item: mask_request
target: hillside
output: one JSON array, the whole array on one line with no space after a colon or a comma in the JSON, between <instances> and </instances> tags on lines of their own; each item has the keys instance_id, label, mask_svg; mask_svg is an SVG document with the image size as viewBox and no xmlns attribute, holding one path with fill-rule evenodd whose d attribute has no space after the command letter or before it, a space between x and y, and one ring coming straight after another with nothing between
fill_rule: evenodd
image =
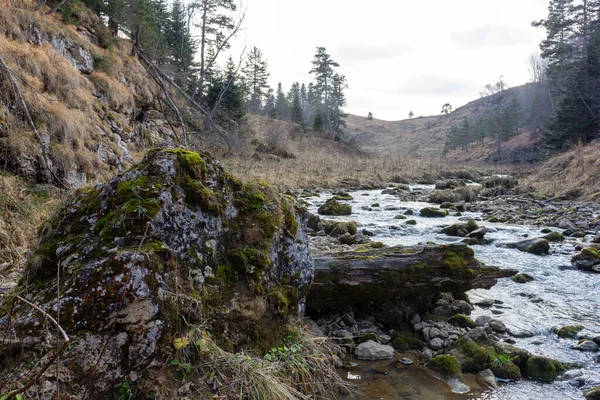
<instances>
[{"instance_id":1,"label":"hillside","mask_svg":"<svg viewBox=\"0 0 600 400\"><path fill-rule=\"evenodd\" d=\"M502 109L501 104L511 98L517 98L521 107L520 116L523 121L524 127L520 130L516 140L510 140L502 144L506 153L516 153L528 148L539 139L531 127L535 125L529 116L531 112L533 94L538 84L528 84L512 88L496 94L478 99L458 108L449 114L442 114L435 116L421 117L397 121L385 121L376 119L368 120L364 117L353 115L347 117L346 140L352 140L360 145L363 150L379 154L395 154L420 158L437 158L443 155L446 136L452 126L460 124L465 118L472 121L480 117L487 118ZM463 161L479 163L490 160L494 162L492 155L498 148L492 144L492 139L486 139L482 145L478 144L471 144L468 152L455 151L449 154L448 158L453 161Z\"/></svg>"}]
</instances>

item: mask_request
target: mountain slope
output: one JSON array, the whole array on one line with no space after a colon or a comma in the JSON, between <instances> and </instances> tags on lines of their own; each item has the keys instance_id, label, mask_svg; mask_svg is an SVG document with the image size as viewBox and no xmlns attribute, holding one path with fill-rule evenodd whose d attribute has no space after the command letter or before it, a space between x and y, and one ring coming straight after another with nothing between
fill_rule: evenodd
<instances>
[{"instance_id":1,"label":"mountain slope","mask_svg":"<svg viewBox=\"0 0 600 400\"><path fill-rule=\"evenodd\" d=\"M443 155L446 136L452 125L459 124L466 118L471 122L475 121L478 117L487 118L501 111L509 99L516 98L521 106L520 117L523 121L524 128L518 133L529 136L535 128L535 123L530 117L534 104L532 100L539 84L526 84L475 100L457 109L450 114L415 118L398 121L368 120L364 117L349 115L347 119L346 135L345 140L359 143L362 149L373 153L384 154L395 154L420 158L436 158ZM477 152L478 156L473 161L483 161L488 159L495 149L487 149L485 144L482 151ZM519 145L530 145L531 140L522 140ZM474 143L473 148L478 147ZM507 148L513 148L509 144Z\"/></svg>"}]
</instances>

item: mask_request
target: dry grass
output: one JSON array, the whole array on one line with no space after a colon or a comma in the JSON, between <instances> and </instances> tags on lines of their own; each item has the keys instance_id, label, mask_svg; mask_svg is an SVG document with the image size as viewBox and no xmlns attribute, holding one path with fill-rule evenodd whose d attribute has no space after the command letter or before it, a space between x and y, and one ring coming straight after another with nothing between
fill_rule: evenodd
<instances>
[{"instance_id":1,"label":"dry grass","mask_svg":"<svg viewBox=\"0 0 600 400\"><path fill-rule=\"evenodd\" d=\"M176 352L174 365L178 368L184 379L194 381L201 380L212 385L214 381L228 383L220 388L215 395L225 398L238 398L254 400L274 399L287 400L335 399L335 387L343 387L352 392L348 383L342 379L335 369L327 338L312 337L299 321L289 324L289 334L285 343L281 347L272 349L262 357L242 352L238 353L228 352L219 347L208 333L200 328L193 328L175 341Z\"/></svg>"},{"instance_id":2,"label":"dry grass","mask_svg":"<svg viewBox=\"0 0 600 400\"><path fill-rule=\"evenodd\" d=\"M353 185L370 185L402 180L415 181L427 176L438 178L447 167L437 160L426 160L400 156L390 156L371 155L331 141L313 133L304 133L300 127L290 124L251 115L246 132L242 135L239 153L232 155L217 151L217 155L231 172L243 179L263 179L284 189L306 187L339 187ZM295 156L295 158L283 158L259 153L252 157L257 143L276 147Z\"/></svg>"},{"instance_id":3,"label":"dry grass","mask_svg":"<svg viewBox=\"0 0 600 400\"><path fill-rule=\"evenodd\" d=\"M102 48L90 42L87 35L94 32L102 43L104 24L99 17L82 6L78 15L80 27L65 24L60 13L49 14L33 11L38 0L0 0L0 53L11 70L20 87L38 131L50 140L50 156L59 176L71 171L84 174L90 179L114 170L114 166L100 162L97 152L101 140L119 157L123 150L112 141L112 128L115 124L127 133L136 130L135 111L143 105L152 104L158 91L154 83L137 59L130 57L131 45L128 41L111 42L110 49ZM18 107L14 107L14 97L6 76L0 75L0 105L11 111L0 119L9 135L1 139L0 145L8 149L13 160L31 159L35 160L40 158L40 144L24 120ZM103 66L89 75L80 73L66 58L56 52L48 41L64 38L89 52ZM35 29L44 44L37 45L27 41ZM135 151L145 144L140 137L140 142L132 145L130 150ZM86 35L78 30L87 31Z\"/></svg>"},{"instance_id":4,"label":"dry grass","mask_svg":"<svg viewBox=\"0 0 600 400\"><path fill-rule=\"evenodd\" d=\"M35 246L37 235L37 229L51 214L57 207L62 199L62 195L51 188L42 186L31 186L21 179L15 176L1 174L0 179L0 280L7 276L10 271L20 271L23 267L31 249Z\"/></svg>"},{"instance_id":5,"label":"dry grass","mask_svg":"<svg viewBox=\"0 0 600 400\"><path fill-rule=\"evenodd\" d=\"M542 194L551 197L569 194L578 194L583 198L595 201L600 201L600 143L596 142L586 146L580 145L564 153L556 155L536 167L535 172L525 178L522 183L535 186Z\"/></svg>"}]
</instances>

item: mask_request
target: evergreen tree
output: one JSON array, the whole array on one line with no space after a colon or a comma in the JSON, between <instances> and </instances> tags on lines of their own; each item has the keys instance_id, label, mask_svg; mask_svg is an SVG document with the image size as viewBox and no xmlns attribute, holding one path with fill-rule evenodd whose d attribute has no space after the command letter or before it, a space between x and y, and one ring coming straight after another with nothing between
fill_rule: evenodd
<instances>
[{"instance_id":1,"label":"evergreen tree","mask_svg":"<svg viewBox=\"0 0 600 400\"><path fill-rule=\"evenodd\" d=\"M275 110L277 118L281 120L289 120L290 116L290 107L287 99L285 94L282 89L282 85L280 81L277 88L275 106Z\"/></svg>"},{"instance_id":2,"label":"evergreen tree","mask_svg":"<svg viewBox=\"0 0 600 400\"><path fill-rule=\"evenodd\" d=\"M304 124L303 117L302 101L301 100L300 86L299 83L293 83L291 90L292 99L291 106L291 121L295 123L303 125Z\"/></svg>"},{"instance_id":3,"label":"evergreen tree","mask_svg":"<svg viewBox=\"0 0 600 400\"><path fill-rule=\"evenodd\" d=\"M335 135L340 132L340 127L345 125L344 119L346 116L342 109L346 105L346 101L344 91L347 87L345 76L336 73L333 77L332 83L331 104L330 126L333 133Z\"/></svg>"},{"instance_id":4,"label":"evergreen tree","mask_svg":"<svg viewBox=\"0 0 600 400\"><path fill-rule=\"evenodd\" d=\"M190 20L189 9L183 4L182 0L174 0L171 9L171 22L169 32L169 44L172 50L171 63L171 68L174 80L179 86L185 90L193 77L193 75L197 70L197 65L194 60L195 55L197 48L197 44L192 37L189 24Z\"/></svg>"},{"instance_id":5,"label":"evergreen tree","mask_svg":"<svg viewBox=\"0 0 600 400\"><path fill-rule=\"evenodd\" d=\"M277 117L276 108L276 104L275 106L276 101L275 97L273 93L273 89L269 88L266 95L266 101L265 106L263 111L264 115L268 116L269 118L274 119Z\"/></svg>"},{"instance_id":6,"label":"evergreen tree","mask_svg":"<svg viewBox=\"0 0 600 400\"><path fill-rule=\"evenodd\" d=\"M207 103L214 110L219 111L222 118L225 122L229 121L238 122L242 120L246 113L243 88L236 74L236 66L231 57L229 57L224 74L214 74L208 94Z\"/></svg>"},{"instance_id":7,"label":"evergreen tree","mask_svg":"<svg viewBox=\"0 0 600 400\"><path fill-rule=\"evenodd\" d=\"M332 60L330 55L326 51L326 47L318 47L312 63L314 67L308 72L315 75L315 82L314 89L319 95L322 98L324 115L323 116L325 128L333 134L334 132L331 122L332 121L331 116L332 112L331 107L331 100L330 98L332 90L334 74L335 74L334 67L340 67L338 63Z\"/></svg>"},{"instance_id":8,"label":"evergreen tree","mask_svg":"<svg viewBox=\"0 0 600 400\"><path fill-rule=\"evenodd\" d=\"M256 114L260 112L268 87L268 80L269 74L267 71L267 61L263 59L262 52L255 46L251 51L243 68L242 69L242 73L247 102L249 112Z\"/></svg>"},{"instance_id":9,"label":"evergreen tree","mask_svg":"<svg viewBox=\"0 0 600 400\"><path fill-rule=\"evenodd\" d=\"M199 30L198 56L200 60L199 65L198 78L193 91L194 96L202 95L204 88L205 75L213 66L221 51L230 48L229 40L231 34L236 32L239 28L231 16L231 13L237 9L237 7L234 0L194 0L190 6L194 12L198 15L198 20L196 26Z\"/></svg>"}]
</instances>

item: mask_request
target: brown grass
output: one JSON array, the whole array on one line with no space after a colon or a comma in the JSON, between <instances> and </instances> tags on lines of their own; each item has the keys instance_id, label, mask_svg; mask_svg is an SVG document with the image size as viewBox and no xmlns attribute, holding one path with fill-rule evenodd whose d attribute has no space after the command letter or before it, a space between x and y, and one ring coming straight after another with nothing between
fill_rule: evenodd
<instances>
[{"instance_id":1,"label":"brown grass","mask_svg":"<svg viewBox=\"0 0 600 400\"><path fill-rule=\"evenodd\" d=\"M595 201L600 201L600 142L597 141L587 146L580 145L564 153L556 155L539 165L533 173L523 180L523 183L535 186L539 190L541 194L551 197L564 195L570 193L578 194L583 198Z\"/></svg>"},{"instance_id":2,"label":"brown grass","mask_svg":"<svg viewBox=\"0 0 600 400\"><path fill-rule=\"evenodd\" d=\"M240 140L238 153L233 155L217 150L217 154L232 173L243 179L262 179L283 189L315 186L328 187L379 184L403 179L410 181L418 180L427 175L439 176L445 168L438 160L423 160L406 157L370 155L331 141L318 134L305 132L299 127L291 124L260 117L250 116L246 131ZM296 158L283 158L259 153L252 157L257 145L269 143L285 151L293 154ZM277 140L273 140L274 132L278 136Z\"/></svg>"},{"instance_id":3,"label":"brown grass","mask_svg":"<svg viewBox=\"0 0 600 400\"><path fill-rule=\"evenodd\" d=\"M42 186L30 186L20 178L10 175L0 174L0 279L11 271L18 271L22 269L29 254L36 242L37 234L37 229L50 215L56 209L63 196L51 188Z\"/></svg>"}]
</instances>

